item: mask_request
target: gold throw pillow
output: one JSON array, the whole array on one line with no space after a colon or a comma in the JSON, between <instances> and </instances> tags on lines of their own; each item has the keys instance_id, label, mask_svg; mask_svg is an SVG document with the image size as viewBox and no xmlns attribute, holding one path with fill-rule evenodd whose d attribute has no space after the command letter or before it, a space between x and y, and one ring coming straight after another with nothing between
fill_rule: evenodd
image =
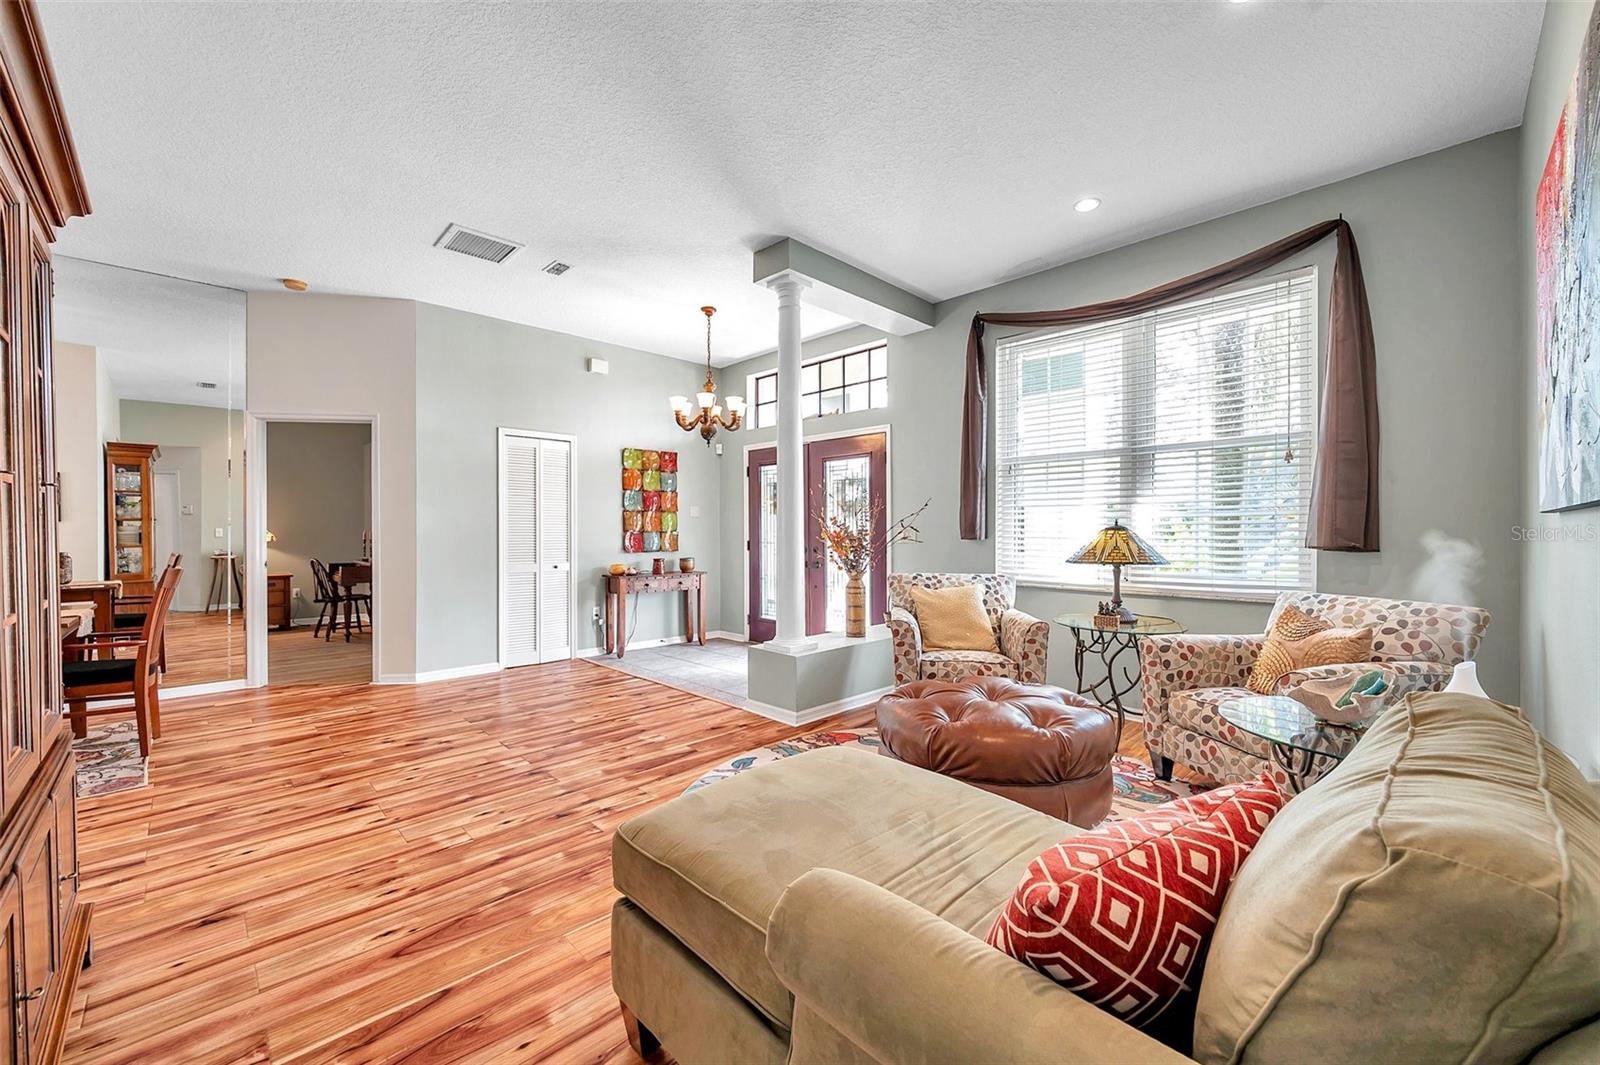
<instances>
[{"instance_id":1,"label":"gold throw pillow","mask_svg":"<svg viewBox=\"0 0 1600 1065\"><path fill-rule=\"evenodd\" d=\"M921 633L923 650L965 650L997 653L999 650L988 615L984 608L980 585L970 584L940 589L931 589L914 586L910 589L913 608Z\"/></svg>"},{"instance_id":2,"label":"gold throw pillow","mask_svg":"<svg viewBox=\"0 0 1600 1065\"><path fill-rule=\"evenodd\" d=\"M1293 606L1288 606L1280 613L1248 678L1246 686L1252 691L1262 695L1274 694L1279 680L1286 674L1296 669L1316 666L1368 662L1371 656L1373 634L1370 628L1336 628L1326 620L1313 617Z\"/></svg>"}]
</instances>

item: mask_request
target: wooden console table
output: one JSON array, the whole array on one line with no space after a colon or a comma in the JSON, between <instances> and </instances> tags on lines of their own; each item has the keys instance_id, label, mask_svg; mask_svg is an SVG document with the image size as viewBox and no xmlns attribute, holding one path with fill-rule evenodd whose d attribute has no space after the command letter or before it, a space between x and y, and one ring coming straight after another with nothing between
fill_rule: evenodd
<instances>
[{"instance_id":1,"label":"wooden console table","mask_svg":"<svg viewBox=\"0 0 1600 1065\"><path fill-rule=\"evenodd\" d=\"M624 656L627 637L627 597L633 593L682 592L685 642L697 641L702 647L706 642L706 571L665 573L658 575L648 573L613 575L604 575L605 621L605 651L616 655L620 659Z\"/></svg>"}]
</instances>

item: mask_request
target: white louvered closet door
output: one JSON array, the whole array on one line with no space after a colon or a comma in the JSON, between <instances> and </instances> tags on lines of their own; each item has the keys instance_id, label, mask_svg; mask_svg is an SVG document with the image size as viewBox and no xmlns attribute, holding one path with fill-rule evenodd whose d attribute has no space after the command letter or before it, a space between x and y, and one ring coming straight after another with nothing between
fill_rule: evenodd
<instances>
[{"instance_id":1,"label":"white louvered closet door","mask_svg":"<svg viewBox=\"0 0 1600 1065\"><path fill-rule=\"evenodd\" d=\"M537 496L538 550L538 661L547 662L571 658L571 544L570 529L571 445L568 441L544 439L539 442L539 484Z\"/></svg>"},{"instance_id":2,"label":"white louvered closet door","mask_svg":"<svg viewBox=\"0 0 1600 1065\"><path fill-rule=\"evenodd\" d=\"M539 533L538 510L540 451L538 439L502 432L500 440L500 659L505 668L539 662Z\"/></svg>"}]
</instances>

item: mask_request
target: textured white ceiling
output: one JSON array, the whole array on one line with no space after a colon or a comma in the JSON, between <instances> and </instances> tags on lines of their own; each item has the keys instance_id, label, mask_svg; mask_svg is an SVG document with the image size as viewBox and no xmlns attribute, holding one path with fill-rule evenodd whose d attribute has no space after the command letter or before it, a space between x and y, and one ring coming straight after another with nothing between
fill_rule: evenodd
<instances>
[{"instance_id":1,"label":"textured white ceiling","mask_svg":"<svg viewBox=\"0 0 1600 1065\"><path fill-rule=\"evenodd\" d=\"M235 290L59 256L55 260L54 338L97 348L119 399L242 408L245 367L245 294ZM201 380L215 383L216 389L200 389Z\"/></svg>"},{"instance_id":2,"label":"textured white ceiling","mask_svg":"<svg viewBox=\"0 0 1600 1065\"><path fill-rule=\"evenodd\" d=\"M63 252L245 288L269 287L282 274L308 278L316 290L418 299L689 358L700 356L703 302L716 304L719 363L775 344L774 297L750 284L750 251L779 236L792 236L937 300L1518 124L1543 13L1539 2L1195 2L1111 3L780 3L532 4L42 3L44 23L96 212L67 226ZM529 245L500 268L432 248L434 237L452 220ZM1071 203L1089 193L1105 199L1099 212L1075 214ZM845 324L809 310L808 336ZM575 265L559 280L539 271L553 257Z\"/></svg>"}]
</instances>

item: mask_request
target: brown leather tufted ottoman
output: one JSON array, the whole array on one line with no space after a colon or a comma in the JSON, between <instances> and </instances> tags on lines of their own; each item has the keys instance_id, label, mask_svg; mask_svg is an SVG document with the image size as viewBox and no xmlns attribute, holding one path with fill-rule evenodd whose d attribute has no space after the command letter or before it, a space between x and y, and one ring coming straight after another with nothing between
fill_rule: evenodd
<instances>
[{"instance_id":1,"label":"brown leather tufted ottoman","mask_svg":"<svg viewBox=\"0 0 1600 1065\"><path fill-rule=\"evenodd\" d=\"M921 680L903 685L877 702L876 719L883 745L880 753L963 781L1085 828L1096 824L1109 812L1113 788L1111 762L1119 741L1113 715L1078 695L1053 686L1022 684L1006 678L976 677L953 681Z\"/></svg>"}]
</instances>

